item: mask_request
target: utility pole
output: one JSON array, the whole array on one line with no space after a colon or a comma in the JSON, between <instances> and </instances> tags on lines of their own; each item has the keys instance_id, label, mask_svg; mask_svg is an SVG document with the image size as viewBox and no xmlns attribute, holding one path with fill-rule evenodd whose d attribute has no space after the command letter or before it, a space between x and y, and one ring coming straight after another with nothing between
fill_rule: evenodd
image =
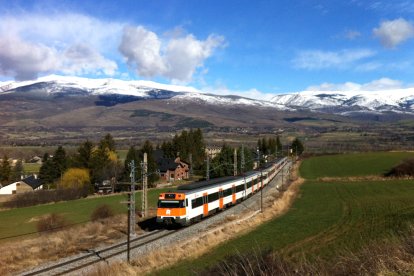
<instances>
[{"instance_id":1,"label":"utility pole","mask_svg":"<svg viewBox=\"0 0 414 276\"><path fill-rule=\"evenodd\" d=\"M190 153L189 156L190 169L190 173L189 177L190 179L193 175L193 164L192 157L192 153Z\"/></svg>"},{"instance_id":2,"label":"utility pole","mask_svg":"<svg viewBox=\"0 0 414 276\"><path fill-rule=\"evenodd\" d=\"M207 161L206 168L206 179L207 181L210 180L210 175L209 173L210 169L210 165L209 154L207 154L207 156L206 163Z\"/></svg>"},{"instance_id":3,"label":"utility pole","mask_svg":"<svg viewBox=\"0 0 414 276\"><path fill-rule=\"evenodd\" d=\"M245 163L244 149L244 145L242 143L241 150L241 171L242 175L244 173Z\"/></svg>"},{"instance_id":4,"label":"utility pole","mask_svg":"<svg viewBox=\"0 0 414 276\"><path fill-rule=\"evenodd\" d=\"M261 168L261 202L260 211L262 214L263 210L263 187L264 189L263 184L263 172Z\"/></svg>"},{"instance_id":5,"label":"utility pole","mask_svg":"<svg viewBox=\"0 0 414 276\"><path fill-rule=\"evenodd\" d=\"M130 174L131 182L129 197L129 212L128 227L129 231L128 238L129 238L131 232L135 237L135 224L136 226L135 220L136 216L135 213L136 209L135 202L135 175L136 169L134 160L131 160L130 164L129 164L131 172Z\"/></svg>"},{"instance_id":6,"label":"utility pole","mask_svg":"<svg viewBox=\"0 0 414 276\"><path fill-rule=\"evenodd\" d=\"M147 217L148 215L148 203L147 199L148 181L148 174L147 157L147 153L144 153L143 162L141 162L142 172L142 208L141 206L142 213L142 217Z\"/></svg>"},{"instance_id":7,"label":"utility pole","mask_svg":"<svg viewBox=\"0 0 414 276\"><path fill-rule=\"evenodd\" d=\"M234 152L234 176L237 176L237 150L235 147Z\"/></svg>"},{"instance_id":8,"label":"utility pole","mask_svg":"<svg viewBox=\"0 0 414 276\"><path fill-rule=\"evenodd\" d=\"M127 235L127 262L130 263L130 245L131 227L131 198L136 196L133 196L131 192L131 190L130 193L128 195L128 205L129 209L128 213L128 217L127 228L128 226Z\"/></svg>"}]
</instances>

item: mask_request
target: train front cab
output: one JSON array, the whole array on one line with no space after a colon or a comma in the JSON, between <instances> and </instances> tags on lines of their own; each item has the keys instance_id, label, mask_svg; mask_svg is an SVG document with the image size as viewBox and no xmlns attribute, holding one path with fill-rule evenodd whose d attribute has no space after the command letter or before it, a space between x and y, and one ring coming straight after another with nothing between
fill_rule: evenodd
<instances>
[{"instance_id":1,"label":"train front cab","mask_svg":"<svg viewBox=\"0 0 414 276\"><path fill-rule=\"evenodd\" d=\"M188 206L188 201L184 193L161 193L158 200L157 217L156 219L157 223L162 223L167 225L174 224L187 225L186 216L186 206Z\"/></svg>"}]
</instances>

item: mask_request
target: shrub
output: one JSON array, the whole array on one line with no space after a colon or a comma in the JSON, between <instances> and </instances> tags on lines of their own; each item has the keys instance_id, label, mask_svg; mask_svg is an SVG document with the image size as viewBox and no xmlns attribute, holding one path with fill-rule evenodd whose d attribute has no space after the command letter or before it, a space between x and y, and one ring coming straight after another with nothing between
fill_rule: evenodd
<instances>
[{"instance_id":1,"label":"shrub","mask_svg":"<svg viewBox=\"0 0 414 276\"><path fill-rule=\"evenodd\" d=\"M65 226L69 224L67 222L66 220L61 214L53 213L51 214L46 216L40 219L37 223L37 230L38 232L42 232L56 230Z\"/></svg>"},{"instance_id":2,"label":"shrub","mask_svg":"<svg viewBox=\"0 0 414 276\"><path fill-rule=\"evenodd\" d=\"M410 176L414 176L414 159L408 159L406 160L394 167L387 173L384 175L389 176L399 177Z\"/></svg>"},{"instance_id":3,"label":"shrub","mask_svg":"<svg viewBox=\"0 0 414 276\"><path fill-rule=\"evenodd\" d=\"M110 217L114 215L114 213L110 206L106 204L105 204L98 206L91 215L91 220L94 221L101 219L104 219Z\"/></svg>"},{"instance_id":4,"label":"shrub","mask_svg":"<svg viewBox=\"0 0 414 276\"><path fill-rule=\"evenodd\" d=\"M77 199L87 196L89 187L85 187L81 188L65 189L49 190L41 190L32 192L28 192L16 195L8 201L3 203L2 206L8 208L16 208L25 207L48 203L61 201L65 201Z\"/></svg>"}]
</instances>

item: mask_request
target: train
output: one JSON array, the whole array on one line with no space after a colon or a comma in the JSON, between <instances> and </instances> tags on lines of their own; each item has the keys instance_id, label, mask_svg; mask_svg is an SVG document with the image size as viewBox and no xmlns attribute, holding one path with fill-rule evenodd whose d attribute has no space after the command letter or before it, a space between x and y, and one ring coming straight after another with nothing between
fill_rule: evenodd
<instances>
[{"instance_id":1,"label":"train","mask_svg":"<svg viewBox=\"0 0 414 276\"><path fill-rule=\"evenodd\" d=\"M159 195L156 220L158 224L168 225L177 224L175 225L187 226L223 209L239 203L263 188L274 179L274 178L289 160L285 157L269 163L264 167L258 170L248 172L241 176L224 177L205 181L194 182L186 185L179 186L175 192L166 192Z\"/></svg>"}]
</instances>

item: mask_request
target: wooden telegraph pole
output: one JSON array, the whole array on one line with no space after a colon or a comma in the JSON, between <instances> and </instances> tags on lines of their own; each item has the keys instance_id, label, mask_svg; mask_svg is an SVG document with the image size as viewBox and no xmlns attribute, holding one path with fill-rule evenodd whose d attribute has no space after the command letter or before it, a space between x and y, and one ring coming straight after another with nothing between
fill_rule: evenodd
<instances>
[{"instance_id":1,"label":"wooden telegraph pole","mask_svg":"<svg viewBox=\"0 0 414 276\"><path fill-rule=\"evenodd\" d=\"M237 150L235 147L234 152L234 176L237 176Z\"/></svg>"}]
</instances>

